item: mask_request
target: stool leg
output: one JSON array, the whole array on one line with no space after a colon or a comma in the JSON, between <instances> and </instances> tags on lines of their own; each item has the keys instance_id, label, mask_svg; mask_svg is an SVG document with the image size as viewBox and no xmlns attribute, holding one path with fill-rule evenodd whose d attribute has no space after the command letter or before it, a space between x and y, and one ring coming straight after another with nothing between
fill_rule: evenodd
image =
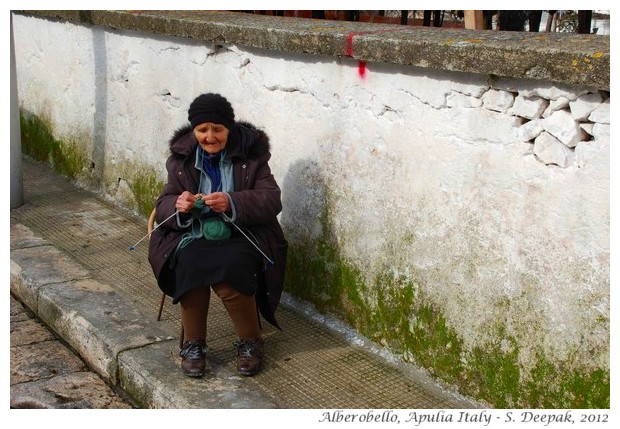
<instances>
[{"instance_id":1,"label":"stool leg","mask_svg":"<svg viewBox=\"0 0 620 429\"><path fill-rule=\"evenodd\" d=\"M158 314L157 321L160 321L161 319L162 312L165 299L166 296L165 293L163 293L160 302L159 310Z\"/></svg>"},{"instance_id":2,"label":"stool leg","mask_svg":"<svg viewBox=\"0 0 620 429\"><path fill-rule=\"evenodd\" d=\"M257 309L257 314L259 329L260 330L262 331L262 320L261 322L260 312L258 308L258 304L256 305Z\"/></svg>"},{"instance_id":3,"label":"stool leg","mask_svg":"<svg viewBox=\"0 0 620 429\"><path fill-rule=\"evenodd\" d=\"M182 322L181 325L181 329L180 333L179 348L181 349L183 348L184 338L184 328Z\"/></svg>"}]
</instances>

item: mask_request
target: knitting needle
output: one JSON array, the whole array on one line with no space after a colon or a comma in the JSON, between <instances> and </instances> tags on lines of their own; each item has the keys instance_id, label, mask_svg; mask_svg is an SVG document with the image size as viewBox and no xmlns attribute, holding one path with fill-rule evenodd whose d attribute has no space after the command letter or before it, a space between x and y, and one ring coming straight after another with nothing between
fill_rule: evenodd
<instances>
[{"instance_id":1,"label":"knitting needle","mask_svg":"<svg viewBox=\"0 0 620 429\"><path fill-rule=\"evenodd\" d=\"M266 259L269 263L271 265L275 265L275 262L268 257L258 246L258 245L251 240L243 231L243 230L232 221L232 219L222 212L220 215L223 216L226 221L230 223L250 242Z\"/></svg>"},{"instance_id":2,"label":"knitting needle","mask_svg":"<svg viewBox=\"0 0 620 429\"><path fill-rule=\"evenodd\" d=\"M150 233L148 233L137 242L133 245L129 247L130 252L131 251L135 250L135 247L141 242L148 237L154 231L158 228L164 223L170 219L178 213L179 213L178 210L171 215L163 221L156 226Z\"/></svg>"},{"instance_id":3,"label":"knitting needle","mask_svg":"<svg viewBox=\"0 0 620 429\"><path fill-rule=\"evenodd\" d=\"M241 228L234 223L231 218L224 213L219 213L226 221L230 223L251 243L266 259L270 265L275 265L275 262L271 259L259 248L257 244L252 241L244 232ZM133 251L138 244L148 237L149 237L150 233L148 233L132 246L128 247L130 251ZM178 213L178 209L170 216L156 226L151 232L151 233L168 220L170 219Z\"/></svg>"}]
</instances>

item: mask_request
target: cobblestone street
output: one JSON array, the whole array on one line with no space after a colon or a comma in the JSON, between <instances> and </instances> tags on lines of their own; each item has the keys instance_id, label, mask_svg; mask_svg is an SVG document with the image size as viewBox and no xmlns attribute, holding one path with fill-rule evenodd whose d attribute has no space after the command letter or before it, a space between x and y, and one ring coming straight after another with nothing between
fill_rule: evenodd
<instances>
[{"instance_id":1,"label":"cobblestone street","mask_svg":"<svg viewBox=\"0 0 620 429\"><path fill-rule=\"evenodd\" d=\"M132 404L120 396L104 383L98 375L92 372L76 354L63 343L25 307L11 295L10 302L10 408L47 409L128 409L133 408Z\"/></svg>"}]
</instances>

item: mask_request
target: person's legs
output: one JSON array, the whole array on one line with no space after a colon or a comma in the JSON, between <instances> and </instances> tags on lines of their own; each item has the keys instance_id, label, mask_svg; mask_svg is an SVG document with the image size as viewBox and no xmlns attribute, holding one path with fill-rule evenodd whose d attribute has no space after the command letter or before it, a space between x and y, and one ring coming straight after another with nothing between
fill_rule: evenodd
<instances>
[{"instance_id":1,"label":"person's legs","mask_svg":"<svg viewBox=\"0 0 620 429\"><path fill-rule=\"evenodd\" d=\"M204 375L206 364L206 325L208 310L210 299L210 288L206 287L200 287L192 290L184 294L180 299L182 320L184 337L183 346L180 354L182 357L182 368L185 375L192 377L200 377Z\"/></svg>"},{"instance_id":2,"label":"person's legs","mask_svg":"<svg viewBox=\"0 0 620 429\"><path fill-rule=\"evenodd\" d=\"M233 322L237 334L241 339L259 338L261 337L255 298L253 295L246 295L225 284L219 284L212 287L214 291L222 301Z\"/></svg>"},{"instance_id":3,"label":"person's legs","mask_svg":"<svg viewBox=\"0 0 620 429\"><path fill-rule=\"evenodd\" d=\"M185 340L206 340L206 326L210 296L210 288L206 287L201 287L189 291L182 296L180 300L182 320L183 324Z\"/></svg>"},{"instance_id":4,"label":"person's legs","mask_svg":"<svg viewBox=\"0 0 620 429\"><path fill-rule=\"evenodd\" d=\"M222 301L233 322L236 332L240 339L235 343L238 349L237 356L237 369L243 375L253 375L259 372L262 367L263 353L263 342L260 331L258 316L255 298L253 295L246 295L225 284L213 285L213 289Z\"/></svg>"}]
</instances>

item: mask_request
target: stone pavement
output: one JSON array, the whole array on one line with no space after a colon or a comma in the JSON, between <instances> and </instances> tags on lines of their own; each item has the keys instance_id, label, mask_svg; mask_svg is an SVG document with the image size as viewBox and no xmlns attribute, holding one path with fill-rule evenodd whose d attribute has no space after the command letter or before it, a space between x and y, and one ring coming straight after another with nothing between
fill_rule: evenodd
<instances>
[{"instance_id":1,"label":"stone pavement","mask_svg":"<svg viewBox=\"0 0 620 429\"><path fill-rule=\"evenodd\" d=\"M202 380L183 377L180 369L179 344L180 323L178 307L166 299L162 321L155 321L161 294L155 283L147 258L147 246L144 242L131 253L128 248L146 234L146 221L121 209L52 172L48 166L25 159L23 165L24 205L11 211L11 292L78 353L87 365L108 383L126 394L141 408L253 408L321 409L384 408L417 409L440 408L484 408L488 406L465 398L416 369L391 360L381 349L348 331L324 323L286 295L276 315L283 330L279 331L264 323L263 328L266 345L264 370L253 378L240 377L235 370L234 329L219 300L212 299L208 325L208 358L212 368ZM11 371L17 370L18 362L11 354Z\"/></svg>"},{"instance_id":2,"label":"stone pavement","mask_svg":"<svg viewBox=\"0 0 620 429\"><path fill-rule=\"evenodd\" d=\"M32 313L11 295L10 300L10 358L11 362L10 385L10 408L47 409L127 409L133 408L131 403L123 398L104 383L102 379L87 368L84 362L65 345L48 329L35 318Z\"/></svg>"}]
</instances>

